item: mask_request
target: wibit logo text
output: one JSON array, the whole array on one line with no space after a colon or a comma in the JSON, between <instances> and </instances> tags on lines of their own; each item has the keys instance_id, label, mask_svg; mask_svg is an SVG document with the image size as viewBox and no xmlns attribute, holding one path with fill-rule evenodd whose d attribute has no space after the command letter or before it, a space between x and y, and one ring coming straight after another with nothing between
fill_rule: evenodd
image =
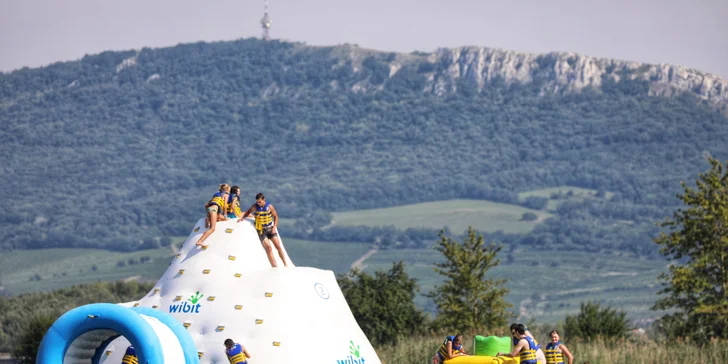
<instances>
[{"instance_id":1,"label":"wibit logo text","mask_svg":"<svg viewBox=\"0 0 728 364\"><path fill-rule=\"evenodd\" d=\"M360 349L359 345L355 345L351 339L349 348L350 350L350 355L342 360L337 360L337 364L365 364L365 358L361 354L359 350Z\"/></svg>"},{"instance_id":2,"label":"wibit logo text","mask_svg":"<svg viewBox=\"0 0 728 364\"><path fill-rule=\"evenodd\" d=\"M190 296L187 302L178 303L170 306L169 311L171 313L198 313L201 306L201 304L197 303L203 296L199 291L194 295Z\"/></svg>"}]
</instances>

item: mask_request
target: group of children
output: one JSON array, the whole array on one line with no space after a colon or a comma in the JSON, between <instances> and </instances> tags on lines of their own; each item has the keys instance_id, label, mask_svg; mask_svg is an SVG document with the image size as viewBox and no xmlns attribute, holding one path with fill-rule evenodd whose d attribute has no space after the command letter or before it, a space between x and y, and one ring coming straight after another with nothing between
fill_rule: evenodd
<instances>
[{"instance_id":1,"label":"group of children","mask_svg":"<svg viewBox=\"0 0 728 364\"><path fill-rule=\"evenodd\" d=\"M233 340L228 338L224 341L225 349L226 354L231 364L247 364L247 359L252 357L247 351L244 346L234 342ZM122 359L122 364L138 364L138 358L134 349L133 346L129 346L126 351Z\"/></svg>"},{"instance_id":2,"label":"group of children","mask_svg":"<svg viewBox=\"0 0 728 364\"><path fill-rule=\"evenodd\" d=\"M550 341L543 350L531 333L524 325L513 323L510 328L511 333L513 340L513 350L509 353L503 353L499 352L496 356L520 357L520 364L565 364L564 359L566 358L569 364L573 364L573 356L565 345L561 343L559 334L555 329L549 333ZM469 355L464 350L462 346L463 338L463 334L458 334L454 336L448 336L435 354L432 359L432 364L441 364L446 360L461 356Z\"/></svg>"},{"instance_id":3,"label":"group of children","mask_svg":"<svg viewBox=\"0 0 728 364\"><path fill-rule=\"evenodd\" d=\"M278 215L273 205L266 201L263 193L258 193L255 197L256 202L252 205L243 213L240 207L240 186L231 186L225 183L219 185L219 189L205 205L206 214L205 227L206 229L195 245L202 246L205 240L215 231L216 222L231 219L237 219L238 224L252 214L255 221L255 227L258 233L258 237L265 250L272 268L277 266L273 252L269 242L273 244L277 250L285 267L288 266L280 240L277 233L278 219Z\"/></svg>"}]
</instances>

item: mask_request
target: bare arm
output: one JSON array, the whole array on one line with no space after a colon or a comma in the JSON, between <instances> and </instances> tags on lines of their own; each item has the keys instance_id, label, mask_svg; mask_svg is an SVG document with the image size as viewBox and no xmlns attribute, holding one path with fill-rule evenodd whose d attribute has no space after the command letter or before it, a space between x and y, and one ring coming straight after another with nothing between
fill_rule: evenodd
<instances>
[{"instance_id":1,"label":"bare arm","mask_svg":"<svg viewBox=\"0 0 728 364\"><path fill-rule=\"evenodd\" d=\"M272 204L268 207L270 207L271 214L274 220L274 224L273 229L276 233L277 232L278 218L277 212Z\"/></svg>"},{"instance_id":2,"label":"bare arm","mask_svg":"<svg viewBox=\"0 0 728 364\"><path fill-rule=\"evenodd\" d=\"M498 356L506 356L514 358L519 355L522 349L527 343L526 339L521 339L518 343L514 348L512 352L507 354L505 353L498 353L497 357Z\"/></svg>"},{"instance_id":3,"label":"bare arm","mask_svg":"<svg viewBox=\"0 0 728 364\"><path fill-rule=\"evenodd\" d=\"M255 204L253 204L244 214L242 217L238 219L238 222L242 221L250 215L255 207Z\"/></svg>"},{"instance_id":4,"label":"bare arm","mask_svg":"<svg viewBox=\"0 0 728 364\"><path fill-rule=\"evenodd\" d=\"M561 343L558 347L561 351L563 355L567 357L568 361L568 364L573 364L573 356L570 352L567 347L562 344Z\"/></svg>"},{"instance_id":5,"label":"bare arm","mask_svg":"<svg viewBox=\"0 0 728 364\"><path fill-rule=\"evenodd\" d=\"M249 354L244 346L242 347L243 351L243 352L246 357L247 358L251 358L250 354Z\"/></svg>"}]
</instances>

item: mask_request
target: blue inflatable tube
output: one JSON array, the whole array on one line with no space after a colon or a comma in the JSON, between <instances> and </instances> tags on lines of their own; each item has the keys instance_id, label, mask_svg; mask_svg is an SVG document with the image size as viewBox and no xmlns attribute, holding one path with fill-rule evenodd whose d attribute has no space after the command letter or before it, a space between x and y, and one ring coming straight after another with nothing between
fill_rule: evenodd
<instances>
[{"instance_id":1,"label":"blue inflatable tube","mask_svg":"<svg viewBox=\"0 0 728 364\"><path fill-rule=\"evenodd\" d=\"M41 341L37 358L36 364L61 364L68 349L73 341L86 332L97 330L112 330L119 333L129 340L136 350L138 358L140 364L163 364L164 360L159 339L150 325L137 313L120 305L104 303L81 306L66 313L53 324Z\"/></svg>"},{"instance_id":2,"label":"blue inflatable tube","mask_svg":"<svg viewBox=\"0 0 728 364\"><path fill-rule=\"evenodd\" d=\"M170 328L177 338L182 348L184 355L186 364L199 364L199 357L196 347L192 338L183 324L167 313L147 307L133 307L131 310L146 316L155 318Z\"/></svg>"}]
</instances>

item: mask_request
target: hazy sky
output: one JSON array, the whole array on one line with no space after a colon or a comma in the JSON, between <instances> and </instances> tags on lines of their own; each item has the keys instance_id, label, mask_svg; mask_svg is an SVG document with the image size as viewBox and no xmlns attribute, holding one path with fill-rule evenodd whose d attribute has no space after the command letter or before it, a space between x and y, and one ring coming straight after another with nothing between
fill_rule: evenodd
<instances>
[{"instance_id":1,"label":"hazy sky","mask_svg":"<svg viewBox=\"0 0 728 364\"><path fill-rule=\"evenodd\" d=\"M474 45L529 52L570 51L587 55L645 62L679 64L728 78L728 0L522 0L358 0L270 0L270 14L273 21L271 37L320 45L355 43L363 47L391 51L430 51L440 47ZM168 46L186 42L226 40L261 35L259 22L263 12L263 0L122 0L0 0L0 70L7 71L25 66L36 67L58 61L75 59L105 50L120 50Z\"/></svg>"}]
</instances>

